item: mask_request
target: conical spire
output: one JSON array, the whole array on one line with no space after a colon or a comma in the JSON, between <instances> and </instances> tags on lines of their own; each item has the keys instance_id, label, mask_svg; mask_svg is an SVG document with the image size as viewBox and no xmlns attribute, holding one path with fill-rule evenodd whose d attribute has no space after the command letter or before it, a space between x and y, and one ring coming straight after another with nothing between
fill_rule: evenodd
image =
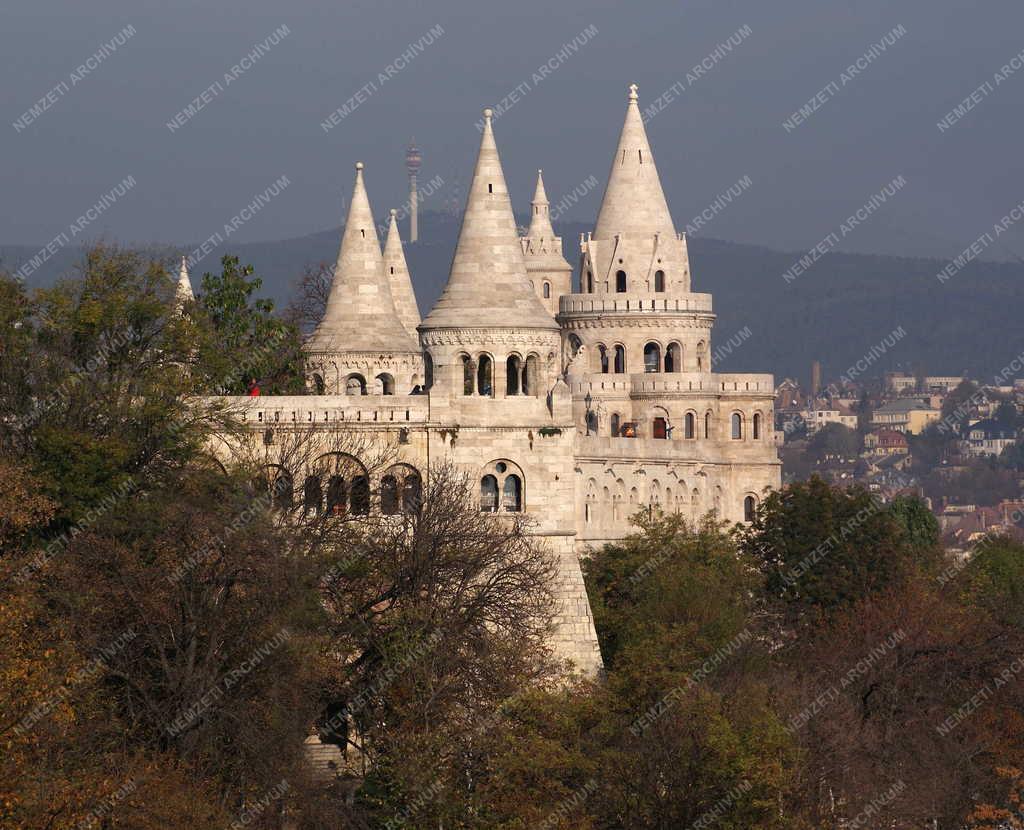
<instances>
[{"instance_id":1,"label":"conical spire","mask_svg":"<svg viewBox=\"0 0 1024 830\"><path fill-rule=\"evenodd\" d=\"M324 316L306 346L316 352L418 351L418 347L399 320L384 269L380 245L363 179L363 165L360 161L356 166L355 184Z\"/></svg>"},{"instance_id":2,"label":"conical spire","mask_svg":"<svg viewBox=\"0 0 1024 830\"><path fill-rule=\"evenodd\" d=\"M483 134L458 241L448 281L443 293L423 323L425 328L494 326L557 329L554 319L545 309L529 284L514 216L491 125L492 111L485 108Z\"/></svg>"},{"instance_id":3,"label":"conical spire","mask_svg":"<svg viewBox=\"0 0 1024 830\"><path fill-rule=\"evenodd\" d=\"M393 208L390 212L390 222L384 250L384 266L388 279L392 296L399 319L411 336L418 337L416 329L421 319L397 224L397 211Z\"/></svg>"},{"instance_id":4,"label":"conical spire","mask_svg":"<svg viewBox=\"0 0 1024 830\"><path fill-rule=\"evenodd\" d=\"M189 276L186 257L182 255L178 280L176 288L176 301L179 306L188 301L191 301L195 299Z\"/></svg>"},{"instance_id":5,"label":"conical spire","mask_svg":"<svg viewBox=\"0 0 1024 830\"><path fill-rule=\"evenodd\" d=\"M631 84L625 119L593 236L597 239L608 239L617 234L628 237L647 236L660 233L674 237L675 230L659 178L638 104L637 85Z\"/></svg>"},{"instance_id":6,"label":"conical spire","mask_svg":"<svg viewBox=\"0 0 1024 830\"><path fill-rule=\"evenodd\" d=\"M543 181L542 170L538 170L537 184L532 202L531 221L527 236L535 238L552 239L555 235L550 219L549 203L546 194Z\"/></svg>"}]
</instances>

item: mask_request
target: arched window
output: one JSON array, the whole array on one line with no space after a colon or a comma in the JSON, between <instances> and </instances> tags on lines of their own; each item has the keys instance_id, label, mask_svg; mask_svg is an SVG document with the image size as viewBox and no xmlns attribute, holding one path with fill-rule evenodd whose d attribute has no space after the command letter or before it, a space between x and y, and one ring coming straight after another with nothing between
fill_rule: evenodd
<instances>
[{"instance_id":1,"label":"arched window","mask_svg":"<svg viewBox=\"0 0 1024 830\"><path fill-rule=\"evenodd\" d=\"M589 435L598 433L598 414L591 410L586 412L585 418L586 428L586 434Z\"/></svg>"},{"instance_id":2,"label":"arched window","mask_svg":"<svg viewBox=\"0 0 1024 830\"><path fill-rule=\"evenodd\" d=\"M422 482L418 473L414 472L410 472L405 478L402 490L402 509L405 514L414 514L419 512L422 502Z\"/></svg>"},{"instance_id":3,"label":"arched window","mask_svg":"<svg viewBox=\"0 0 1024 830\"><path fill-rule=\"evenodd\" d=\"M365 476L358 476L352 482L350 498L351 510L353 514L360 515L367 515L370 511L370 490L368 478Z\"/></svg>"},{"instance_id":4,"label":"arched window","mask_svg":"<svg viewBox=\"0 0 1024 830\"><path fill-rule=\"evenodd\" d=\"M424 380L424 389L430 389L433 384L433 361L429 352L424 352L424 369L425 373Z\"/></svg>"},{"instance_id":5,"label":"arched window","mask_svg":"<svg viewBox=\"0 0 1024 830\"><path fill-rule=\"evenodd\" d=\"M542 290L543 292L543 298L550 298L551 290L550 283L544 281Z\"/></svg>"},{"instance_id":6,"label":"arched window","mask_svg":"<svg viewBox=\"0 0 1024 830\"><path fill-rule=\"evenodd\" d=\"M654 279L654 292L665 292L665 274L663 270L659 270L655 272Z\"/></svg>"},{"instance_id":7,"label":"arched window","mask_svg":"<svg viewBox=\"0 0 1024 830\"><path fill-rule=\"evenodd\" d=\"M327 511L328 515L337 516L343 514L347 508L348 494L347 484L344 478L336 475L331 477L328 482L327 493Z\"/></svg>"},{"instance_id":8,"label":"arched window","mask_svg":"<svg viewBox=\"0 0 1024 830\"><path fill-rule=\"evenodd\" d=\"M394 377L387 373L382 373L376 376L378 394L386 395L395 395L395 384Z\"/></svg>"},{"instance_id":9,"label":"arched window","mask_svg":"<svg viewBox=\"0 0 1024 830\"><path fill-rule=\"evenodd\" d=\"M626 372L626 358L624 345L616 345L614 349L614 372L618 374Z\"/></svg>"},{"instance_id":10,"label":"arched window","mask_svg":"<svg viewBox=\"0 0 1024 830\"><path fill-rule=\"evenodd\" d=\"M278 509L285 510L289 510L293 507L294 501L294 486L293 479L290 473L283 468L276 468L274 478L271 487L271 493L274 504Z\"/></svg>"},{"instance_id":11,"label":"arched window","mask_svg":"<svg viewBox=\"0 0 1024 830\"><path fill-rule=\"evenodd\" d=\"M761 417L760 413L754 413L752 421L752 437L755 441L761 438Z\"/></svg>"},{"instance_id":12,"label":"arched window","mask_svg":"<svg viewBox=\"0 0 1024 830\"><path fill-rule=\"evenodd\" d=\"M587 273L587 293L593 293L593 277L592 272L588 270Z\"/></svg>"},{"instance_id":13,"label":"arched window","mask_svg":"<svg viewBox=\"0 0 1024 830\"><path fill-rule=\"evenodd\" d=\"M527 357L522 385L524 394L529 395L536 395L536 390L538 383L538 357L532 354Z\"/></svg>"},{"instance_id":14,"label":"arched window","mask_svg":"<svg viewBox=\"0 0 1024 830\"><path fill-rule=\"evenodd\" d=\"M743 422L742 415L738 413L733 413L731 417L731 438L735 440L743 439Z\"/></svg>"},{"instance_id":15,"label":"arched window","mask_svg":"<svg viewBox=\"0 0 1024 830\"><path fill-rule=\"evenodd\" d=\"M522 484L520 479L516 474L511 474L505 479L502 490L502 509L507 512L521 512L522 508Z\"/></svg>"},{"instance_id":16,"label":"arched window","mask_svg":"<svg viewBox=\"0 0 1024 830\"><path fill-rule=\"evenodd\" d=\"M710 369L707 365L706 353L707 349L705 341L701 341L697 344L696 351L697 372L704 371Z\"/></svg>"},{"instance_id":17,"label":"arched window","mask_svg":"<svg viewBox=\"0 0 1024 830\"><path fill-rule=\"evenodd\" d=\"M386 515L396 515L399 511L399 501L398 482L394 475L387 474L381 480L381 512Z\"/></svg>"},{"instance_id":18,"label":"arched window","mask_svg":"<svg viewBox=\"0 0 1024 830\"><path fill-rule=\"evenodd\" d=\"M509 355L506 361L506 396L511 396L520 394L521 358L517 355Z\"/></svg>"},{"instance_id":19,"label":"arched window","mask_svg":"<svg viewBox=\"0 0 1024 830\"><path fill-rule=\"evenodd\" d=\"M667 439L667 423L665 417L655 417L653 420L653 424L652 437L656 439Z\"/></svg>"},{"instance_id":20,"label":"arched window","mask_svg":"<svg viewBox=\"0 0 1024 830\"><path fill-rule=\"evenodd\" d=\"M611 437L619 437L620 425L620 415L617 413L612 413L610 420L610 433Z\"/></svg>"},{"instance_id":21,"label":"arched window","mask_svg":"<svg viewBox=\"0 0 1024 830\"><path fill-rule=\"evenodd\" d=\"M744 498L743 507L744 521L749 523L754 521L757 506L755 496L749 495Z\"/></svg>"},{"instance_id":22,"label":"arched window","mask_svg":"<svg viewBox=\"0 0 1024 830\"><path fill-rule=\"evenodd\" d=\"M478 360L477 379L477 386L479 394L483 396L490 396L493 394L492 381L492 360L488 355L484 354L479 356Z\"/></svg>"},{"instance_id":23,"label":"arched window","mask_svg":"<svg viewBox=\"0 0 1024 830\"><path fill-rule=\"evenodd\" d=\"M660 347L657 343L649 342L644 347L644 368L646 373L657 373L661 371L661 351Z\"/></svg>"},{"instance_id":24,"label":"arched window","mask_svg":"<svg viewBox=\"0 0 1024 830\"><path fill-rule=\"evenodd\" d=\"M366 380L362 375L353 373L346 378L345 395L366 395Z\"/></svg>"},{"instance_id":25,"label":"arched window","mask_svg":"<svg viewBox=\"0 0 1024 830\"><path fill-rule=\"evenodd\" d=\"M684 424L684 435L686 439L693 439L696 437L695 414L691 412L687 412L685 415Z\"/></svg>"},{"instance_id":26,"label":"arched window","mask_svg":"<svg viewBox=\"0 0 1024 830\"><path fill-rule=\"evenodd\" d=\"M322 375L316 372L312 377L315 395L324 395L326 387L324 379Z\"/></svg>"},{"instance_id":27,"label":"arched window","mask_svg":"<svg viewBox=\"0 0 1024 830\"><path fill-rule=\"evenodd\" d=\"M482 477L481 481L480 498L480 508L481 512L490 513L497 512L498 506L498 484L495 476L489 474Z\"/></svg>"},{"instance_id":28,"label":"arched window","mask_svg":"<svg viewBox=\"0 0 1024 830\"><path fill-rule=\"evenodd\" d=\"M461 359L463 366L464 395L469 396L474 394L475 386L475 369L472 359L467 355L463 355Z\"/></svg>"},{"instance_id":29,"label":"arched window","mask_svg":"<svg viewBox=\"0 0 1024 830\"><path fill-rule=\"evenodd\" d=\"M682 355L680 343L674 342L669 344L666 350L664 372L680 372L682 367Z\"/></svg>"},{"instance_id":30,"label":"arched window","mask_svg":"<svg viewBox=\"0 0 1024 830\"><path fill-rule=\"evenodd\" d=\"M622 270L618 270L616 273L616 293L625 293L627 290L627 279L626 272Z\"/></svg>"},{"instance_id":31,"label":"arched window","mask_svg":"<svg viewBox=\"0 0 1024 830\"><path fill-rule=\"evenodd\" d=\"M306 478L303 489L303 500L304 512L308 513L310 512L319 513L323 505L323 497L321 484L319 476L311 475Z\"/></svg>"},{"instance_id":32,"label":"arched window","mask_svg":"<svg viewBox=\"0 0 1024 830\"><path fill-rule=\"evenodd\" d=\"M481 512L521 512L524 508L524 479L521 469L511 461L499 460L484 466L484 474L481 479Z\"/></svg>"},{"instance_id":33,"label":"arched window","mask_svg":"<svg viewBox=\"0 0 1024 830\"><path fill-rule=\"evenodd\" d=\"M704 419L704 439L710 439L711 435L712 415L710 411L706 413Z\"/></svg>"},{"instance_id":34,"label":"arched window","mask_svg":"<svg viewBox=\"0 0 1024 830\"><path fill-rule=\"evenodd\" d=\"M609 373L609 360L607 350L603 344L598 344L598 350L600 369L601 373Z\"/></svg>"}]
</instances>

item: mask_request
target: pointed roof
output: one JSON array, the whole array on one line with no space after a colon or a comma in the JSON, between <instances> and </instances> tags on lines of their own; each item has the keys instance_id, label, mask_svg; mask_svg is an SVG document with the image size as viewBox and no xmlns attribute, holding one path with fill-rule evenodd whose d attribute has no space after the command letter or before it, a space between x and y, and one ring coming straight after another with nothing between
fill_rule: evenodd
<instances>
[{"instance_id":1,"label":"pointed roof","mask_svg":"<svg viewBox=\"0 0 1024 830\"><path fill-rule=\"evenodd\" d=\"M536 271L559 270L571 270L572 266L564 258L561 238L556 235L551 223L549 205L543 182L542 171L538 169L538 178L534 195L531 205L531 220L529 228L522 240L522 245L528 273Z\"/></svg>"},{"instance_id":2,"label":"pointed roof","mask_svg":"<svg viewBox=\"0 0 1024 830\"><path fill-rule=\"evenodd\" d=\"M618 234L625 236L650 236L657 232L675 237L675 230L657 171L638 103L637 85L631 84L629 94L626 115L593 235L595 239L609 239Z\"/></svg>"},{"instance_id":3,"label":"pointed roof","mask_svg":"<svg viewBox=\"0 0 1024 830\"><path fill-rule=\"evenodd\" d=\"M389 352L419 351L418 346L400 322L385 273L380 245L363 179L363 163L357 162L355 184L324 316L306 344L311 351L342 352L378 351Z\"/></svg>"},{"instance_id":4,"label":"pointed roof","mask_svg":"<svg viewBox=\"0 0 1024 830\"><path fill-rule=\"evenodd\" d=\"M186 257L182 255L178 280L176 288L176 302L180 305L187 301L191 301L195 299L189 276Z\"/></svg>"},{"instance_id":5,"label":"pointed roof","mask_svg":"<svg viewBox=\"0 0 1024 830\"><path fill-rule=\"evenodd\" d=\"M393 208L390 212L390 222L384 250L383 258L392 296L399 319L411 336L418 337L416 329L421 319L397 224L397 211Z\"/></svg>"},{"instance_id":6,"label":"pointed roof","mask_svg":"<svg viewBox=\"0 0 1024 830\"><path fill-rule=\"evenodd\" d=\"M531 221L527 236L539 238L552 239L555 235L550 219L550 209L543 182L542 170L538 170L538 174L535 192L532 202Z\"/></svg>"},{"instance_id":7,"label":"pointed roof","mask_svg":"<svg viewBox=\"0 0 1024 830\"><path fill-rule=\"evenodd\" d=\"M520 241L492 129L492 110L485 109L481 143L457 245L447 284L441 296L422 324L422 328L461 327L517 327L557 329L557 325L529 285Z\"/></svg>"}]
</instances>

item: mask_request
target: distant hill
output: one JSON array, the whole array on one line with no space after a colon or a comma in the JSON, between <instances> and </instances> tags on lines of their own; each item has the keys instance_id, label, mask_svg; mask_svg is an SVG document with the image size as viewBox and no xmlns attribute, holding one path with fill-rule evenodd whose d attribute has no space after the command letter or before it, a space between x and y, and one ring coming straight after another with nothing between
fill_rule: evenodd
<instances>
[{"instance_id":1,"label":"distant hill","mask_svg":"<svg viewBox=\"0 0 1024 830\"><path fill-rule=\"evenodd\" d=\"M782 276L806 252L788 253L714 239L689 239L694 289L712 293L718 318L713 346L736 345L716 366L723 371L773 372L778 380L786 376L807 379L811 360L821 360L825 378L835 377L873 351L877 353L862 376L876 376L886 369L919 367L931 374L957 374L964 371L986 380L1024 350L1024 265L973 261L943 285L935 276L947 263L935 260L829 253L790 284ZM223 251L235 252L264 278L265 293L284 305L293 281L306 265L335 260L341 232L335 229L298 238L269 242L235 244L212 252L192 271L195 285L202 270L214 270ZM445 284L459 228L458 216L431 212L421 215L421 241L406 250L421 310L428 311ZM32 276L29 284L46 284L71 271L81 256L80 248L64 248ZM0 264L13 271L39 251L28 246L0 246ZM584 224L559 223L568 260L575 265L578 235L588 229ZM886 338L896 344L877 355ZM905 335L891 337L901 326Z\"/></svg>"}]
</instances>

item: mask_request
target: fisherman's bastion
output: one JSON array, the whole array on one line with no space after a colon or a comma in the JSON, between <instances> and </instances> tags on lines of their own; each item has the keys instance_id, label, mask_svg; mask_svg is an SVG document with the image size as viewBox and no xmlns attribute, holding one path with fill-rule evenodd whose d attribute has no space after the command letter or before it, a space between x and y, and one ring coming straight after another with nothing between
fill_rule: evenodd
<instances>
[{"instance_id":1,"label":"fisherman's bastion","mask_svg":"<svg viewBox=\"0 0 1024 830\"><path fill-rule=\"evenodd\" d=\"M553 648L587 674L602 664L579 561L589 549L626 537L637 511L679 513L696 521L711 511L729 523L748 520L767 489L780 486L780 466L773 438L773 375L715 373L711 364L712 296L693 292L686 238L674 228L633 86L629 90L625 119L594 230L582 236L576 275L552 226L543 181L538 174L528 233L519 236L488 109L485 113L480 147L447 285L432 309L421 320L394 213L382 252L364 181L363 164L356 164L354 187L325 314L306 344L307 395L233 398L246 424L262 435L266 461L297 503L326 512L400 513L415 504L424 478L438 463L450 463L479 483L479 506L482 513L526 513L531 532L544 539L559 564L559 610ZM324 435L361 434L393 450L395 462L383 472L368 472L358 459L327 452L291 470L275 454L287 432ZM192 293L184 268L182 290Z\"/></svg>"}]
</instances>

